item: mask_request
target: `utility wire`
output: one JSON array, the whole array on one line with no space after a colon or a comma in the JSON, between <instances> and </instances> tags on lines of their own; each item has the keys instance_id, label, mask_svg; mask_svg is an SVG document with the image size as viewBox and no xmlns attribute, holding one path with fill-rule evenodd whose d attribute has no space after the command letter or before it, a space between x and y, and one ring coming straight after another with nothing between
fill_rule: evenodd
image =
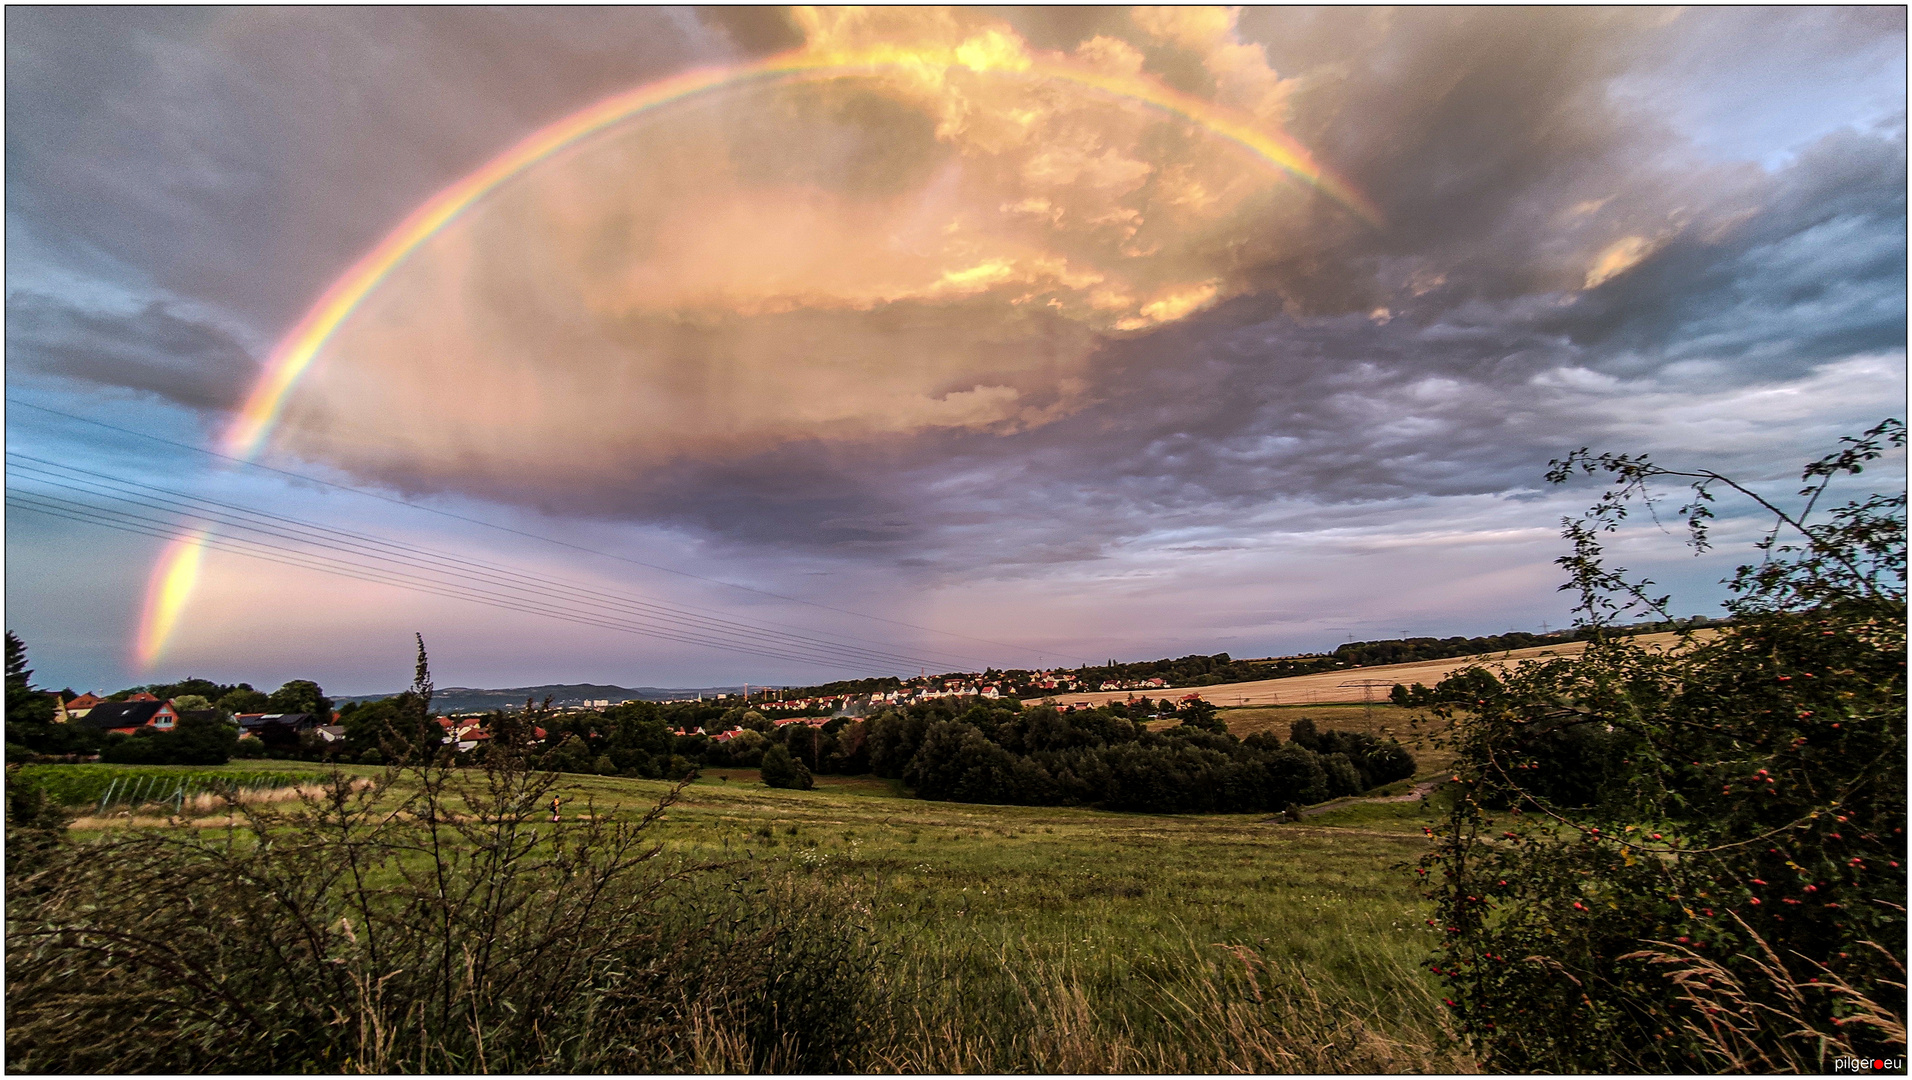
<instances>
[{"instance_id":1,"label":"utility wire","mask_svg":"<svg viewBox=\"0 0 1912 1080\"><path fill-rule=\"evenodd\" d=\"M25 505L13 499L15 510L30 511L128 533L162 538L199 538L209 549L289 566L296 567L520 613L542 616L580 625L680 643L700 645L732 654L748 654L774 659L802 662L849 671L867 672L868 666L837 660L791 655L772 649L727 643L719 644L701 642L687 635L659 633L640 627L543 607L489 598L469 591L443 588L424 581L370 571L330 561L278 555L248 547L243 541L228 542L229 537L200 538L190 532L128 525L109 516L92 516L63 513L45 506Z\"/></svg>"},{"instance_id":2,"label":"utility wire","mask_svg":"<svg viewBox=\"0 0 1912 1080\"><path fill-rule=\"evenodd\" d=\"M688 634L662 632L635 624L614 621L448 585L412 575L366 567L257 541L218 535L200 536L196 530L150 519L135 519L121 513L36 493L12 491L5 496L9 505L19 510L131 534L166 539L198 539L210 549L257 559L489 606L594 627L776 659L819 664L848 671L867 671L865 663L792 654L773 648L738 643L705 641Z\"/></svg>"},{"instance_id":3,"label":"utility wire","mask_svg":"<svg viewBox=\"0 0 1912 1080\"><path fill-rule=\"evenodd\" d=\"M574 590L554 591L523 582L505 574L460 572L415 559L388 557L385 553L348 544L313 542L312 537L174 503L174 508L185 516L231 531L253 532L273 540L290 540L302 555L339 561L334 556L315 554L311 547L371 561L380 572L417 576L421 571L441 586L470 589L473 584L501 589L514 600L559 603L573 609L595 610L598 615L619 619L633 617L656 622L657 613ZM665 619L678 625L664 627L672 633L697 635L699 644L773 646L784 652L803 653L805 659L851 660L888 666L918 664L918 658L904 654L877 654L872 651L839 647L833 643L791 639L787 636L761 634L748 627L707 625L678 619ZM178 528L174 521L145 517L140 511L157 509L150 498L142 502L74 485L55 485L124 504L124 508L104 508L88 504L95 512L124 515L154 527Z\"/></svg>"},{"instance_id":4,"label":"utility wire","mask_svg":"<svg viewBox=\"0 0 1912 1080\"><path fill-rule=\"evenodd\" d=\"M838 658L851 657L867 662L914 665L925 662L920 656L845 644L834 641L767 630L750 624L704 616L559 580L502 568L438 552L168 489L12 452L7 456L16 471L37 482L103 496L146 510L156 504L221 525L370 558L396 562L412 569L437 573L521 592L526 590L570 604L621 609L617 614L664 620L704 633L774 640L782 647L829 652ZM102 488L103 483L141 493L136 501ZM60 473L78 474L79 481Z\"/></svg>"},{"instance_id":5,"label":"utility wire","mask_svg":"<svg viewBox=\"0 0 1912 1080\"><path fill-rule=\"evenodd\" d=\"M358 495L602 557L688 578L807 606L940 635L989 644L1027 654L1029 647L868 614L676 569L472 517L279 468L190 444L9 397L5 400L9 406L19 406L219 459L227 462ZM1065 658L1089 664L1085 658L1061 654ZM975 657L960 657L965 659L991 666Z\"/></svg>"},{"instance_id":6,"label":"utility wire","mask_svg":"<svg viewBox=\"0 0 1912 1080\"><path fill-rule=\"evenodd\" d=\"M55 497L15 493L8 496L15 507L125 532L168 539L195 539L216 550L353 578L511 610L548 616L571 622L737 652L744 652L781 659L850 667L837 660L795 655L771 649L729 642L707 642L690 635L663 633L631 624L610 621L468 589L462 589L415 576L363 566L261 542L217 535L203 536L189 528L143 519L130 519L120 512L102 511Z\"/></svg>"}]
</instances>

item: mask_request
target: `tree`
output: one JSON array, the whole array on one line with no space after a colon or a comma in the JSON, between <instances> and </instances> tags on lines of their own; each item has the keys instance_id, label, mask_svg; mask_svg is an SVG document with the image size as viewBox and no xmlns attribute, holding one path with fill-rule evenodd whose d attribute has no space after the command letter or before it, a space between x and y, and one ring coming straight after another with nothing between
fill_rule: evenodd
<instances>
[{"instance_id":1,"label":"tree","mask_svg":"<svg viewBox=\"0 0 1912 1080\"><path fill-rule=\"evenodd\" d=\"M149 693L162 700L173 700L183 696L196 695L204 698L208 701L217 701L226 694L232 692L236 687L218 684L206 679L195 677L190 677L175 683L148 685L145 689Z\"/></svg>"},{"instance_id":2,"label":"tree","mask_svg":"<svg viewBox=\"0 0 1912 1080\"><path fill-rule=\"evenodd\" d=\"M11 631L5 631L6 657L6 718L8 722L49 723L53 720L55 704L48 693L31 686L32 670L27 667L26 645Z\"/></svg>"},{"instance_id":3,"label":"tree","mask_svg":"<svg viewBox=\"0 0 1912 1080\"><path fill-rule=\"evenodd\" d=\"M216 707L229 714L258 713L270 711L272 707L271 698L266 694L256 690L249 685L243 683L234 689L216 700Z\"/></svg>"},{"instance_id":4,"label":"tree","mask_svg":"<svg viewBox=\"0 0 1912 1080\"><path fill-rule=\"evenodd\" d=\"M820 768L823 739L818 730L805 724L790 724L781 729L781 742L795 758L814 771Z\"/></svg>"},{"instance_id":5,"label":"tree","mask_svg":"<svg viewBox=\"0 0 1912 1080\"><path fill-rule=\"evenodd\" d=\"M726 764L737 767L753 767L761 764L766 747L770 744L768 739L760 733L746 729L724 743L715 744L709 751L709 757L715 764Z\"/></svg>"},{"instance_id":6,"label":"tree","mask_svg":"<svg viewBox=\"0 0 1912 1080\"><path fill-rule=\"evenodd\" d=\"M761 770L763 782L769 787L808 790L814 786L814 780L809 770L792 756L785 746L772 743L764 754Z\"/></svg>"},{"instance_id":7,"label":"tree","mask_svg":"<svg viewBox=\"0 0 1912 1080\"><path fill-rule=\"evenodd\" d=\"M5 635L7 652L5 729L9 757L24 753L39 753L60 755L89 753L99 750L105 735L98 729L82 725L53 723L56 703L53 695L33 687L31 683L32 670L27 667L26 646L9 630Z\"/></svg>"},{"instance_id":8,"label":"tree","mask_svg":"<svg viewBox=\"0 0 1912 1080\"><path fill-rule=\"evenodd\" d=\"M904 771L902 778L922 798L980 802L1014 802L1013 781L1015 757L992 742L975 726L959 720L937 722L928 729L918 751Z\"/></svg>"},{"instance_id":9,"label":"tree","mask_svg":"<svg viewBox=\"0 0 1912 1080\"><path fill-rule=\"evenodd\" d=\"M1581 659L1525 663L1471 699L1442 684L1437 711L1456 722L1458 796L1422 864L1446 944L1436 962L1463 1027L1490 1071L1832 1071L1834 1057L1903 1054L1906 860L1905 494L1872 494L1815 517L1831 483L1905 443L1903 424L1889 420L1804 468L1798 504L1783 505L1713 470L1666 470L1643 457L1571 455L1549 477L1605 473L1618 481L1582 519L1563 522L1574 551L1561 559L1592 642ZM1695 548L1706 549L1716 492L1738 492L1773 524L1730 580L1732 625L1709 639L1687 633L1679 648L1654 652L1608 632L1616 620L1643 612L1666 614L1667 598L1605 563L1601 540L1664 479L1685 480L1693 495L1679 510Z\"/></svg>"},{"instance_id":10,"label":"tree","mask_svg":"<svg viewBox=\"0 0 1912 1080\"><path fill-rule=\"evenodd\" d=\"M309 680L290 680L268 696L268 711L283 713L305 713L323 716L329 719L332 708L331 700L325 697L319 685Z\"/></svg>"},{"instance_id":11,"label":"tree","mask_svg":"<svg viewBox=\"0 0 1912 1080\"><path fill-rule=\"evenodd\" d=\"M1320 739L1316 724L1312 719L1304 718L1290 723L1290 743L1312 750L1319 750Z\"/></svg>"},{"instance_id":12,"label":"tree","mask_svg":"<svg viewBox=\"0 0 1912 1080\"><path fill-rule=\"evenodd\" d=\"M220 717L182 716L176 728L168 733L145 727L131 736L108 735L101 750L101 760L109 763L171 765L224 765L232 758L237 743L238 728Z\"/></svg>"},{"instance_id":13,"label":"tree","mask_svg":"<svg viewBox=\"0 0 1912 1080\"><path fill-rule=\"evenodd\" d=\"M341 711L340 724L345 730L346 747L350 752L362 755L369 751L381 750L399 729L399 725L406 717L407 700L404 694L376 701L358 703Z\"/></svg>"},{"instance_id":14,"label":"tree","mask_svg":"<svg viewBox=\"0 0 1912 1080\"><path fill-rule=\"evenodd\" d=\"M1218 717L1217 706L1207 701L1199 698L1182 707L1177 714L1183 724L1213 732L1227 732L1226 722Z\"/></svg>"}]
</instances>

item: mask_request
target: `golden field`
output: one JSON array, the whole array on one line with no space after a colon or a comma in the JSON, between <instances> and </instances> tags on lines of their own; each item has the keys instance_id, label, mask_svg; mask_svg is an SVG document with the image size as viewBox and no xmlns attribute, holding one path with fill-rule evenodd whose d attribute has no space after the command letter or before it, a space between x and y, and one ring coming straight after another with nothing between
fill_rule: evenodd
<instances>
[{"instance_id":1,"label":"golden field","mask_svg":"<svg viewBox=\"0 0 1912 1080\"><path fill-rule=\"evenodd\" d=\"M1400 664L1348 668L1330 672L1195 688L1172 688L1167 695L1174 699L1191 692L1222 708L1256 705L1291 705L1385 701L1390 685L1420 683L1431 686L1461 668L1476 665L1500 667L1530 659L1579 656L1587 642L1577 641L1520 650ZM1127 690L1056 694L1057 703L1098 705L1127 700L1144 692ZM1679 642L1679 632L1640 635L1633 640L1650 647L1663 648ZM1357 684L1366 681L1380 681L1384 684L1370 689ZM1698 630L1693 636L1702 638L1718 631ZM1024 704L1036 704L1045 699L1029 699ZM1150 696L1163 696L1159 690Z\"/></svg>"}]
</instances>

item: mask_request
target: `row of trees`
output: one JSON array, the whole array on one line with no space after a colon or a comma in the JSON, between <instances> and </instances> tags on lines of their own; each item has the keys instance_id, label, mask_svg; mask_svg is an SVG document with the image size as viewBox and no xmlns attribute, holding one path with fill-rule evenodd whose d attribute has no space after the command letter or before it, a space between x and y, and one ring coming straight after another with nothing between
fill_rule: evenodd
<instances>
[{"instance_id":1,"label":"row of trees","mask_svg":"<svg viewBox=\"0 0 1912 1080\"><path fill-rule=\"evenodd\" d=\"M544 710L494 714L484 726L495 741L528 746L533 764L554 771L647 778L680 778L695 768L758 768L771 786L808 789L817 775L875 775L902 781L926 799L1040 805L1082 805L1151 812L1239 812L1276 811L1362 791L1413 775L1416 762L1399 744L1354 732L1318 731L1310 720L1293 724L1288 742L1269 732L1237 740L1205 702L1167 712L1181 722L1163 731L1151 731L1120 704L1076 713L1006 701L940 699L864 718L838 717L821 726L773 723L757 711L734 706L704 723L707 731L733 733L721 741L707 734L677 735L682 706L638 701L600 712L557 713ZM418 715L417 699L408 694L341 712L347 738L330 751L349 760L384 760L392 734Z\"/></svg>"},{"instance_id":2,"label":"row of trees","mask_svg":"<svg viewBox=\"0 0 1912 1080\"><path fill-rule=\"evenodd\" d=\"M1398 744L1350 732L1317 733L1309 721L1298 722L1286 744L1271 732L1238 739L1213 717L1212 706L1194 710L1176 726L1157 732L1106 710L1066 713L1043 707L1020 711L974 706L957 716L939 716L928 707L874 719L864 737L873 773L899 778L925 798L1046 805L1091 805L1109 809L1152 812L1273 812L1357 792L1413 775L1416 762Z\"/></svg>"},{"instance_id":3,"label":"row of trees","mask_svg":"<svg viewBox=\"0 0 1912 1080\"><path fill-rule=\"evenodd\" d=\"M1375 666L1490 654L1590 639L1596 632L1593 627L1583 626L1550 634L1537 634L1513 631L1505 634L1473 637L1456 636L1445 638L1423 637L1354 642L1337 647L1332 656L1350 666ZM1718 625L1724 621L1700 615L1684 619L1653 619L1623 628L1605 628L1605 636L1668 632Z\"/></svg>"},{"instance_id":4,"label":"row of trees","mask_svg":"<svg viewBox=\"0 0 1912 1080\"><path fill-rule=\"evenodd\" d=\"M749 729L722 744L700 737L679 740L681 755L712 766L762 764L766 781L776 786L808 787L812 774L873 775L902 781L924 799L1036 805L1083 805L1148 812L1270 812L1358 792L1413 775L1416 762L1399 744L1352 732L1318 732L1309 720L1294 724L1287 744L1271 732L1237 739L1215 718L1213 706L1196 702L1166 731L1152 731L1114 707L1066 713L1047 706L1024 708L1018 703L938 700L859 719L839 718L824 726L790 725L766 733Z\"/></svg>"}]
</instances>

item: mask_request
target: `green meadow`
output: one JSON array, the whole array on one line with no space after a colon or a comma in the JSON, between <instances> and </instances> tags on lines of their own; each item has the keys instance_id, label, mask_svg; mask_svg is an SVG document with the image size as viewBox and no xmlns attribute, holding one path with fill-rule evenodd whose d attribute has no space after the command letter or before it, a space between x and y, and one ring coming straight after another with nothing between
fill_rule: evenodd
<instances>
[{"instance_id":1,"label":"green meadow","mask_svg":"<svg viewBox=\"0 0 1912 1080\"><path fill-rule=\"evenodd\" d=\"M1437 945L1410 865L1426 850L1431 807L1419 802L1345 804L1295 823L1259 815L1147 816L1075 808L958 804L914 799L893 780L820 776L814 791L771 790L749 769L711 769L681 790L653 834L666 860L799 881L878 949L882 996L898 1006L868 1066L907 1071L1463 1071L1471 1065L1444 1036L1443 1007L1426 963ZM562 819L641 816L672 791L667 782L565 774L558 779ZM1242 734L1309 715L1323 726L1356 727L1364 708L1240 709ZM82 818L75 838L114 827L114 820ZM321 771L317 765L274 762L274 771ZM161 824L129 815L119 822Z\"/></svg>"},{"instance_id":2,"label":"green meadow","mask_svg":"<svg viewBox=\"0 0 1912 1080\"><path fill-rule=\"evenodd\" d=\"M682 789L652 830L665 862L795 884L879 952L880 997L893 1006L865 1067L882 1070L1095 1072L1099 1070L1468 1070L1471 1062L1445 1035L1444 1007L1425 963L1437 944L1411 866L1426 850L1430 808L1419 801L1338 805L1293 823L1263 814L1134 814L1068 807L1005 807L922 801L891 780L819 775L811 792L766 788L754 768L711 768ZM559 774L560 818L573 829L587 818L638 818L672 793L667 781ZM1237 735L1272 728L1284 736L1295 719L1407 737L1407 716L1392 707L1305 705L1224 712ZM172 806L82 812L70 833L82 840L131 826L214 828L225 814L208 804L171 819ZM114 767L123 778L259 774L262 762L219 768ZM326 771L317 764L272 762L278 784ZM154 780L140 789L173 789L178 780ZM371 777L378 768L345 767Z\"/></svg>"}]
</instances>

